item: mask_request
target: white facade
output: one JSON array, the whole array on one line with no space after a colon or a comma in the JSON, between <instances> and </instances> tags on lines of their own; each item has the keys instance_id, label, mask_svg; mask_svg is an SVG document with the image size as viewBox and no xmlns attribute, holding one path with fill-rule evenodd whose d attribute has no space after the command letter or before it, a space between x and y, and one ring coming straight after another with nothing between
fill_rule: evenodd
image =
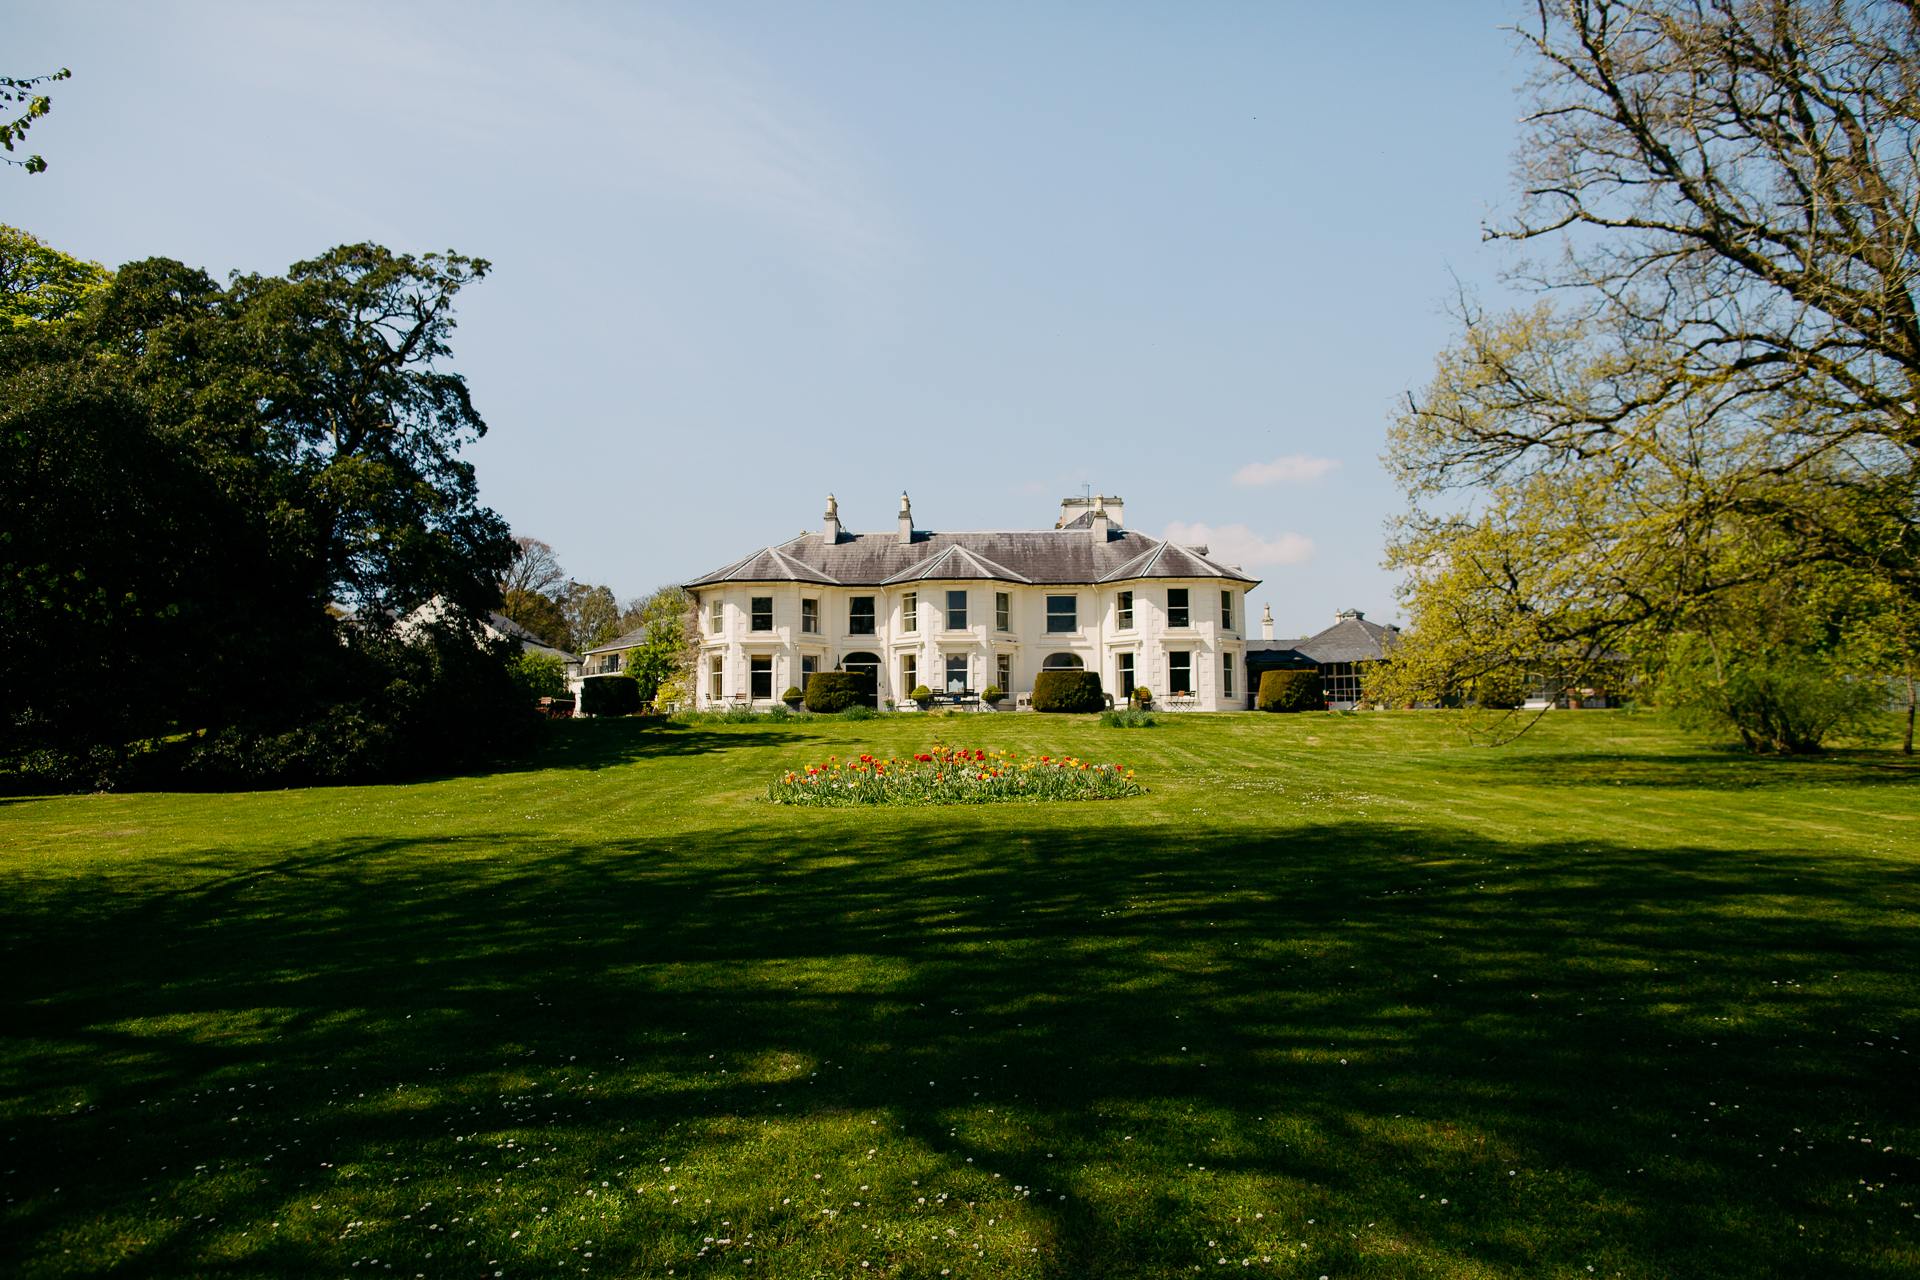
<instances>
[{"instance_id":1,"label":"white facade","mask_svg":"<svg viewBox=\"0 0 1920 1280\"><path fill-rule=\"evenodd\" d=\"M1123 681L1150 689L1156 700L1189 699L1195 711L1244 708L1245 582L1212 578L1180 579L1151 578L1103 584L1029 584L986 580L916 581L906 586L834 586L796 582L728 583L696 587L702 640L696 695L701 706L777 701L789 687L804 687L804 673L876 663L879 699L907 702L916 684L938 693L1000 688L1016 707L1046 663L1099 671L1103 689L1124 701Z\"/></svg>"}]
</instances>

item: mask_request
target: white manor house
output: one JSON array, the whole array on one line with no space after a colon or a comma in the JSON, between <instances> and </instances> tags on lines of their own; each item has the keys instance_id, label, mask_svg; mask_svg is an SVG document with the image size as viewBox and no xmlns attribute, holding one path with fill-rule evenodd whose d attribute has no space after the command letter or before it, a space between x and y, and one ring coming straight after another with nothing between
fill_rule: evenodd
<instances>
[{"instance_id":1,"label":"white manor house","mask_svg":"<svg viewBox=\"0 0 1920 1280\"><path fill-rule=\"evenodd\" d=\"M941 694L976 695L992 686L1008 695L1005 707L1025 707L1038 671L1057 668L1094 670L1116 702L1143 684L1159 699L1203 711L1245 707L1246 591L1258 583L1235 566L1215 563L1204 546L1183 546L1126 529L1121 499L1101 496L1064 500L1054 529L992 532L938 532L915 529L907 495L901 494L896 530L880 533L844 532L831 494L821 529L760 550L684 585L695 596L701 639L696 697L701 706L774 703L813 673L838 669L870 671L880 700L906 704L917 685ZM588 654L590 670L618 669L620 641Z\"/></svg>"}]
</instances>

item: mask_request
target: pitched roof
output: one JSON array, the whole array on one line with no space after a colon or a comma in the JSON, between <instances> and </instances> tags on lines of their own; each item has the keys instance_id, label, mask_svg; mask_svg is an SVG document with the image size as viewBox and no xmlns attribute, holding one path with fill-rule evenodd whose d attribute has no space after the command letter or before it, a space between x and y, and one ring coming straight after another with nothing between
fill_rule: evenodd
<instances>
[{"instance_id":1,"label":"pitched roof","mask_svg":"<svg viewBox=\"0 0 1920 1280\"><path fill-rule=\"evenodd\" d=\"M801 581L822 583L828 585L841 585L839 580L816 567L798 560L778 547L767 547L686 585L701 585L727 581Z\"/></svg>"},{"instance_id":2,"label":"pitched roof","mask_svg":"<svg viewBox=\"0 0 1920 1280\"><path fill-rule=\"evenodd\" d=\"M1297 642L1295 647L1314 661L1321 664L1347 662L1375 661L1385 658L1397 643L1399 634L1398 627L1368 622L1356 611L1350 610L1340 615L1333 626Z\"/></svg>"},{"instance_id":3,"label":"pitched roof","mask_svg":"<svg viewBox=\"0 0 1920 1280\"><path fill-rule=\"evenodd\" d=\"M961 545L956 544L921 562L900 571L886 578L883 585L911 581L987 579L1031 583L1033 579L989 560Z\"/></svg>"},{"instance_id":4,"label":"pitched roof","mask_svg":"<svg viewBox=\"0 0 1920 1280\"><path fill-rule=\"evenodd\" d=\"M549 644L531 631L499 612L492 612L487 615L486 629L503 639L517 640L521 643L523 652L545 652L555 654L570 663L580 661L573 653Z\"/></svg>"},{"instance_id":5,"label":"pitched roof","mask_svg":"<svg viewBox=\"0 0 1920 1280\"><path fill-rule=\"evenodd\" d=\"M584 651L586 656L625 650L640 646L647 641L648 628L644 626L619 636L612 640Z\"/></svg>"},{"instance_id":6,"label":"pitched roof","mask_svg":"<svg viewBox=\"0 0 1920 1280\"><path fill-rule=\"evenodd\" d=\"M749 581L810 581L836 585L881 585L911 581L987 579L1036 584L1093 584L1139 578L1220 578L1252 584L1258 581L1240 571L1217 564L1194 550L1118 527L1101 540L1088 527L1062 529L947 533L916 531L910 543L900 543L895 533L844 534L829 544L820 533L804 534L684 584L690 587Z\"/></svg>"}]
</instances>

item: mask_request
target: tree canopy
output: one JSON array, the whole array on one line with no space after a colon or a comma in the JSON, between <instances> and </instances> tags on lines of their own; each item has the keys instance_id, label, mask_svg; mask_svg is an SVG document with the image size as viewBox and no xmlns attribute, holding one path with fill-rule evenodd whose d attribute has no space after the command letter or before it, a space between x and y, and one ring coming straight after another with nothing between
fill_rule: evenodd
<instances>
[{"instance_id":1,"label":"tree canopy","mask_svg":"<svg viewBox=\"0 0 1920 1280\"><path fill-rule=\"evenodd\" d=\"M474 620L492 607L514 549L503 520L479 504L473 471L458 450L486 429L459 376L445 369L454 298L487 264L453 255L410 256L356 244L295 265L284 277L240 276L223 288L199 271L163 258L127 264L95 284L74 271L46 273L87 287L38 292L49 301L0 333L0 537L9 551L0 590L0 665L10 714L0 751L15 762L34 752L123 754L132 742L185 732L283 735L412 680L423 691L452 678L506 682L504 658L476 669ZM450 602L455 648L422 666L390 635L401 616L437 596ZM386 711L364 713L377 728Z\"/></svg>"},{"instance_id":2,"label":"tree canopy","mask_svg":"<svg viewBox=\"0 0 1920 1280\"><path fill-rule=\"evenodd\" d=\"M1389 551L1404 572L1413 627L1382 687L1395 697L1443 700L1504 668L1556 666L1575 675L1635 654L1671 676L1667 655L1700 640L1756 661L1865 679L1851 653L1884 614L1920 600L1920 505L1916 505L1920 347L1913 286L1920 263L1920 173L1912 143L1920 120L1920 19L1910 3L1781 0L1542 0L1518 37L1534 61L1528 131L1516 158L1517 210L1487 233L1524 253L1512 275L1551 300L1517 312L1490 315L1463 301L1458 340L1440 357L1434 381L1397 416L1388 461L1411 499ZM1781 630L1761 625L1781 599L1822 602L1828 613ZM1714 680L1735 680L1723 656Z\"/></svg>"}]
</instances>

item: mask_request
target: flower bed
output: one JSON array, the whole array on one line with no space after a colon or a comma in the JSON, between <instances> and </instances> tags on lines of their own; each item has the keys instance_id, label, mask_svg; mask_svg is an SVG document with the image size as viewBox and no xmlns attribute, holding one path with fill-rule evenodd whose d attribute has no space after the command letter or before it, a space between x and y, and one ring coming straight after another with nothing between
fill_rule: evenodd
<instances>
[{"instance_id":1,"label":"flower bed","mask_svg":"<svg viewBox=\"0 0 1920 1280\"><path fill-rule=\"evenodd\" d=\"M1012 753L935 747L931 752L886 759L865 755L843 762L831 756L826 764L788 772L769 785L767 798L773 803L820 806L979 804L1113 799L1146 794L1146 789L1134 781L1133 772L1117 765L1091 763L1071 757L1018 757Z\"/></svg>"}]
</instances>

